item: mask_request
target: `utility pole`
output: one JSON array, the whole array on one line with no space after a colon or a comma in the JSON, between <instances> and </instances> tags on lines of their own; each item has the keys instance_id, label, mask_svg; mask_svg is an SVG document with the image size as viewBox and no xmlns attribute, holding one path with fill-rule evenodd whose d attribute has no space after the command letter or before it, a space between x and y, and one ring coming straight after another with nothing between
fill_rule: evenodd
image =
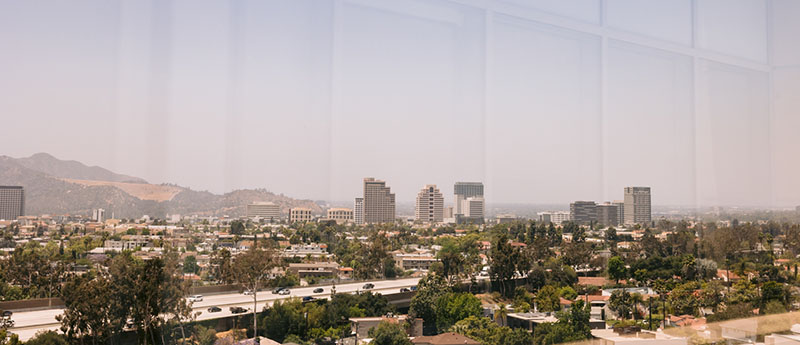
<instances>
[{"instance_id":1,"label":"utility pole","mask_svg":"<svg viewBox=\"0 0 800 345\"><path fill-rule=\"evenodd\" d=\"M650 297L648 297L648 302L649 304L648 309L649 313L648 330L651 330L652 332L652 298Z\"/></svg>"}]
</instances>

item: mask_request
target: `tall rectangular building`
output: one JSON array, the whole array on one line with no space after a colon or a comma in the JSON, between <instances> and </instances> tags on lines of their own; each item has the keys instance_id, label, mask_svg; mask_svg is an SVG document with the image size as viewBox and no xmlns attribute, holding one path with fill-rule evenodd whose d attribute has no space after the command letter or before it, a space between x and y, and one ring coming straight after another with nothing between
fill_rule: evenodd
<instances>
[{"instance_id":1,"label":"tall rectangular building","mask_svg":"<svg viewBox=\"0 0 800 345\"><path fill-rule=\"evenodd\" d=\"M436 185L426 185L417 195L415 207L415 220L427 223L433 223L442 222L444 218L444 200L442 194Z\"/></svg>"},{"instance_id":2,"label":"tall rectangular building","mask_svg":"<svg viewBox=\"0 0 800 345\"><path fill-rule=\"evenodd\" d=\"M650 187L624 187L624 224L626 225L643 224L651 222L651 191Z\"/></svg>"},{"instance_id":3,"label":"tall rectangular building","mask_svg":"<svg viewBox=\"0 0 800 345\"><path fill-rule=\"evenodd\" d=\"M473 197L484 197L484 188L483 183L479 182L456 182L454 186L454 214L459 215L465 215L465 211L462 206L464 201L468 198Z\"/></svg>"},{"instance_id":4,"label":"tall rectangular building","mask_svg":"<svg viewBox=\"0 0 800 345\"><path fill-rule=\"evenodd\" d=\"M0 219L7 220L15 220L19 217L25 215L25 205L24 188L21 186L0 186Z\"/></svg>"},{"instance_id":5,"label":"tall rectangular building","mask_svg":"<svg viewBox=\"0 0 800 345\"><path fill-rule=\"evenodd\" d=\"M624 218L625 211L624 202L624 201L615 200L612 204L617 206L617 218L618 224L616 225L624 225L625 216Z\"/></svg>"},{"instance_id":6,"label":"tall rectangular building","mask_svg":"<svg viewBox=\"0 0 800 345\"><path fill-rule=\"evenodd\" d=\"M547 224L552 223L555 225L560 225L566 221L570 220L570 213L568 212L558 211L560 212L541 212L537 213L538 218L539 222Z\"/></svg>"},{"instance_id":7,"label":"tall rectangular building","mask_svg":"<svg viewBox=\"0 0 800 345\"><path fill-rule=\"evenodd\" d=\"M570 217L573 222L580 224L588 224L597 220L596 202L592 201L576 201L570 204Z\"/></svg>"},{"instance_id":8,"label":"tall rectangular building","mask_svg":"<svg viewBox=\"0 0 800 345\"><path fill-rule=\"evenodd\" d=\"M394 222L396 209L395 196L386 185L385 181L377 180L373 178L364 178L364 196L363 200L364 218L364 222L368 224L381 223L389 223Z\"/></svg>"},{"instance_id":9,"label":"tall rectangular building","mask_svg":"<svg viewBox=\"0 0 800 345\"><path fill-rule=\"evenodd\" d=\"M597 219L597 223L601 225L608 226L616 226L619 224L618 215L617 205L610 203L604 203L596 206Z\"/></svg>"},{"instance_id":10,"label":"tall rectangular building","mask_svg":"<svg viewBox=\"0 0 800 345\"><path fill-rule=\"evenodd\" d=\"M364 224L364 198L355 198L354 205L353 213L354 223L360 225Z\"/></svg>"}]
</instances>

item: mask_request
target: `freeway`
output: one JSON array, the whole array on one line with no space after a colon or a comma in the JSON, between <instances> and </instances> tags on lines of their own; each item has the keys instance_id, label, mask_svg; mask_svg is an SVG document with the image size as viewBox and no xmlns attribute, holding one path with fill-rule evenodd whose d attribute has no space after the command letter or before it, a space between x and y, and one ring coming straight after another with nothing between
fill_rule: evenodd
<instances>
[{"instance_id":1,"label":"freeway","mask_svg":"<svg viewBox=\"0 0 800 345\"><path fill-rule=\"evenodd\" d=\"M193 313L201 312L196 320L205 320L228 317L232 315L229 308L236 306L253 309L253 297L237 293L229 293L204 296L203 301L192 303ZM12 318L16 324L10 331L18 335L21 341L25 341L33 337L38 331L47 330L57 330L61 326L55 318L64 311L60 309L51 309L15 312ZM270 305L277 300L310 296L317 298L330 298L331 285L292 288L289 295L281 295L273 294L268 290L259 291L257 295L257 310L261 310L266 305ZM415 286L420 278L406 278L394 280L373 281L374 288L370 290L376 293L387 294L397 293L401 288ZM337 284L335 288L337 293L354 293L362 290L362 286L368 282ZM207 309L212 306L218 306L223 310L215 313L209 313ZM322 287L324 292L315 294L312 290Z\"/></svg>"}]
</instances>

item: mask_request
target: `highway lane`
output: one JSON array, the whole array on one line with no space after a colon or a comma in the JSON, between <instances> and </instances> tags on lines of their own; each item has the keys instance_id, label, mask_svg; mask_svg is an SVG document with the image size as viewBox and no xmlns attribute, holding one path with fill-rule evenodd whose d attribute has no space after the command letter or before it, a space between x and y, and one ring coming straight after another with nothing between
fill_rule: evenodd
<instances>
[{"instance_id":1,"label":"highway lane","mask_svg":"<svg viewBox=\"0 0 800 345\"><path fill-rule=\"evenodd\" d=\"M12 318L15 322L15 327L9 330L16 334L24 341L34 336L37 331L44 330L56 330L61 326L55 318L62 313L63 308L42 310L15 312ZM201 312L196 320L206 320L231 316L229 308L237 306L253 309L253 297L237 293L231 294L209 295L204 297L203 301L195 302L192 305L193 312ZM257 310L261 310L266 305L270 305L277 300L310 296L317 298L330 298L332 284L323 286L303 287L292 288L289 295L272 294L270 289L259 291L257 295ZM420 278L407 278L403 279L378 281L370 282L376 286L370 291L383 294L397 293L401 288L415 286ZM336 284L336 293L353 293L362 290L362 286L368 282ZM218 306L223 310L215 313L210 313L206 310L211 306ZM312 290L322 287L324 292L315 294Z\"/></svg>"}]
</instances>

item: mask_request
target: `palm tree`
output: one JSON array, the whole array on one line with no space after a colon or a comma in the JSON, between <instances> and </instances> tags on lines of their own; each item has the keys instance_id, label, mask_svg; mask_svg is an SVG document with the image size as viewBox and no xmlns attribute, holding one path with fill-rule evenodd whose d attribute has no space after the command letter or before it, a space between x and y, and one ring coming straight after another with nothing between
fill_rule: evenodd
<instances>
[{"instance_id":1,"label":"palm tree","mask_svg":"<svg viewBox=\"0 0 800 345\"><path fill-rule=\"evenodd\" d=\"M643 297L641 294L637 293L632 293L634 294L631 294L630 300L632 307L632 316L633 320L636 320L636 316L640 306L643 304Z\"/></svg>"},{"instance_id":2,"label":"palm tree","mask_svg":"<svg viewBox=\"0 0 800 345\"><path fill-rule=\"evenodd\" d=\"M506 326L508 311L505 304L499 304L500 308L496 311L494 316L495 320L494 321L498 323L502 326Z\"/></svg>"}]
</instances>

